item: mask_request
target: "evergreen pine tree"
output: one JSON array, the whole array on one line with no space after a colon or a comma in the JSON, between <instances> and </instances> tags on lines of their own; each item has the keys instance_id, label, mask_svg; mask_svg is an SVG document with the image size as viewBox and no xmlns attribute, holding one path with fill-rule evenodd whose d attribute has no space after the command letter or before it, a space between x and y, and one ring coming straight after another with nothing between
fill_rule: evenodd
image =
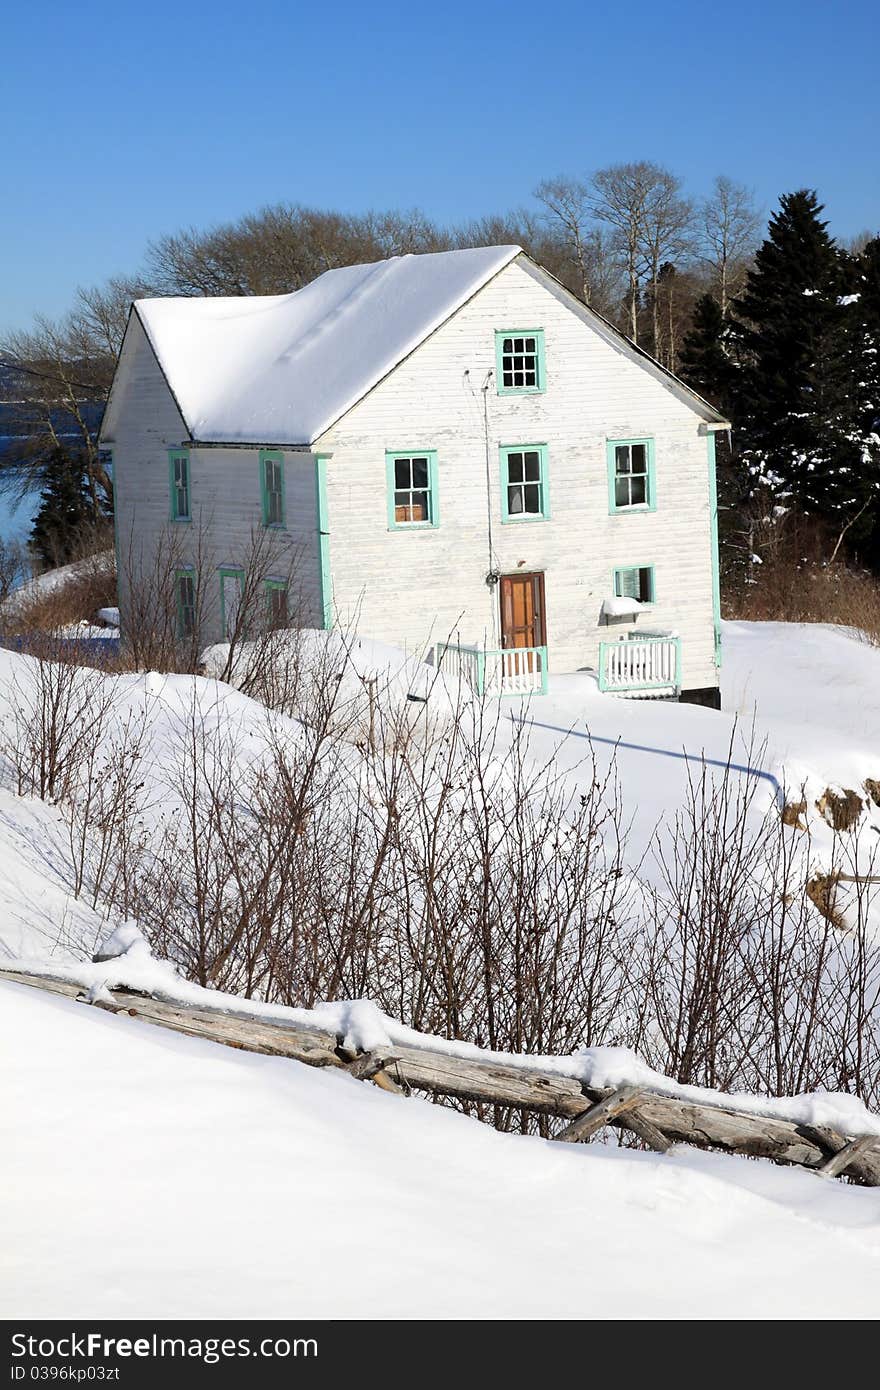
<instances>
[{"instance_id":1,"label":"evergreen pine tree","mask_svg":"<svg viewBox=\"0 0 880 1390\"><path fill-rule=\"evenodd\" d=\"M45 563L52 567L65 564L75 557L79 541L85 531L94 525L93 509L87 494L82 461L58 446L48 457L44 469L44 486L41 493L41 504L33 523L31 533L31 544Z\"/></svg>"},{"instance_id":2,"label":"evergreen pine tree","mask_svg":"<svg viewBox=\"0 0 880 1390\"><path fill-rule=\"evenodd\" d=\"M679 360L679 373L685 382L723 412L727 411L733 369L727 345L727 329L720 306L714 296L706 293L696 302L691 328L682 345Z\"/></svg>"},{"instance_id":3,"label":"evergreen pine tree","mask_svg":"<svg viewBox=\"0 0 880 1390\"><path fill-rule=\"evenodd\" d=\"M861 469L873 480L875 489L880 493L880 236L867 243L860 255L852 260L852 293L849 299L848 312L851 317L854 358L854 382L853 397L854 435L860 454ZM880 503L872 508L870 534L865 537L864 547L865 557L876 571L880 571Z\"/></svg>"},{"instance_id":4,"label":"evergreen pine tree","mask_svg":"<svg viewBox=\"0 0 880 1390\"><path fill-rule=\"evenodd\" d=\"M734 379L732 400L739 452L755 492L768 488L780 500L827 519L838 532L860 512L873 490L873 478L860 467L860 451L854 433L853 385L856 371L846 261L828 234L815 193L805 190L782 197L743 293L734 306L738 320L737 337L743 366Z\"/></svg>"}]
</instances>

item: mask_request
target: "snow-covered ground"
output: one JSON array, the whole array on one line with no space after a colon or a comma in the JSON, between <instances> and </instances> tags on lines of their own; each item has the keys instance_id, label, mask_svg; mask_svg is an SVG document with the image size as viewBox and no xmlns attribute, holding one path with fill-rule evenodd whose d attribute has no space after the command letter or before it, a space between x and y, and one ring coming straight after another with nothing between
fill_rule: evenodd
<instances>
[{"instance_id":1,"label":"snow-covered ground","mask_svg":"<svg viewBox=\"0 0 880 1390\"><path fill-rule=\"evenodd\" d=\"M0 1312L8 1317L375 1316L756 1317L875 1317L880 1295L880 1195L775 1166L681 1150L663 1158L600 1146L563 1146L502 1134L424 1101L391 1097L347 1078L178 1036L14 984L0 982L0 1055L9 1058L0 1108ZM574 786L589 775L590 739L600 770L616 755L625 812L634 817L633 856L639 856L657 821L680 809L699 757L741 763L758 787L753 814L778 813L779 786L808 787L814 844L831 835L812 806L826 786L861 790L865 778L880 779L880 652L838 631L780 625L725 625L724 712L601 696L588 675L556 676L545 699L504 704L505 739L526 719L535 764L552 757ZM67 831L60 811L0 791L0 960L83 961L109 929L106 916L72 897ZM252 700L212 680L150 675L121 678L106 737L143 711L157 798L195 690L213 726L237 731L240 758L258 758L268 736L267 713ZM0 651L0 725L29 658ZM291 718L273 722L292 741L302 732ZM880 807L866 807L866 836L880 823ZM410 675L397 665L396 697ZM377 644L368 645L369 662L382 661Z\"/></svg>"},{"instance_id":2,"label":"snow-covered ground","mask_svg":"<svg viewBox=\"0 0 880 1390\"><path fill-rule=\"evenodd\" d=\"M566 1146L506 1135L440 1107L388 1095L349 1078L185 1038L17 985L0 983L0 1053L15 1057L0 1117L4 1179L0 1187L0 1314L6 1317L267 1317L812 1318L876 1316L880 1278L880 1193L831 1183L801 1171L689 1151L659 1157L601 1146Z\"/></svg>"},{"instance_id":3,"label":"snow-covered ground","mask_svg":"<svg viewBox=\"0 0 880 1390\"><path fill-rule=\"evenodd\" d=\"M2 606L6 616L12 616L19 613L34 601L43 599L87 575L110 574L115 570L115 558L112 550L107 550L85 559L52 569L26 580L7 598Z\"/></svg>"}]
</instances>

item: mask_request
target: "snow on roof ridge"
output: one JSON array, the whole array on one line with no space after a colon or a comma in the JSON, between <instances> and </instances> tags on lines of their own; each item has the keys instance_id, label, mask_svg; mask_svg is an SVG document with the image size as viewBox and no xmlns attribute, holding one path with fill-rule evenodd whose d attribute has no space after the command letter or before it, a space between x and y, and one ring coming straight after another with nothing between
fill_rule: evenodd
<instances>
[{"instance_id":1,"label":"snow on roof ridge","mask_svg":"<svg viewBox=\"0 0 880 1390\"><path fill-rule=\"evenodd\" d=\"M203 442L309 444L318 438L501 269L523 252L516 244L413 254L328 270L299 290L283 296L161 297L136 301L138 316L181 409L192 438Z\"/></svg>"},{"instance_id":2,"label":"snow on roof ridge","mask_svg":"<svg viewBox=\"0 0 880 1390\"><path fill-rule=\"evenodd\" d=\"M366 297L376 292L377 284L386 281L393 266L405 257L396 257L373 263L366 263L369 273L356 280L346 295L313 325L311 330L281 356L279 360L293 362L317 339L335 328L340 320L350 316L353 309L359 306ZM326 271L324 275L334 274L336 269L350 269L354 267L341 267ZM306 286L296 293L303 293L310 287ZM318 284L323 275L310 284Z\"/></svg>"}]
</instances>

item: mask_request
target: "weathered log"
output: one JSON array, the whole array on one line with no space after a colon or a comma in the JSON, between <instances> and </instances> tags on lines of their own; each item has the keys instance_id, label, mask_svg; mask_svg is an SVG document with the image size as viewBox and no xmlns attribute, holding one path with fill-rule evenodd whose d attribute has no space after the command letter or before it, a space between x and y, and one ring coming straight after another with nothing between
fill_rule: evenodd
<instances>
[{"instance_id":1,"label":"weathered log","mask_svg":"<svg viewBox=\"0 0 880 1390\"><path fill-rule=\"evenodd\" d=\"M697 1104L645 1088L636 1111L623 1111L609 1122L632 1131L660 1150L679 1142L819 1169L854 1137L709 1103ZM613 1094L613 1088L588 1087L575 1078L534 1068L459 1056L436 1049L394 1045L394 1068L408 1088L483 1104L509 1106L574 1119ZM147 1022L185 1034L268 1055L288 1057L312 1066L342 1069L347 1066L338 1053L342 1039L317 1026L296 1024L251 1013L173 1004L125 991L111 991L120 1011ZM868 1185L880 1186L880 1142L854 1147L847 1160L847 1174ZM74 997L81 991L75 984L0 969L0 978Z\"/></svg>"},{"instance_id":2,"label":"weathered log","mask_svg":"<svg viewBox=\"0 0 880 1390\"><path fill-rule=\"evenodd\" d=\"M637 1136L651 1149L660 1153L667 1153L673 1146L673 1141L668 1138L654 1125L647 1121L640 1111L624 1113L619 1119L619 1127L628 1130Z\"/></svg>"},{"instance_id":3,"label":"weathered log","mask_svg":"<svg viewBox=\"0 0 880 1390\"><path fill-rule=\"evenodd\" d=\"M346 1069L349 1075L359 1080L370 1080L375 1078L377 1074L384 1071L392 1063L398 1060L397 1054L393 1053L367 1051L359 1054L351 1061L347 1062Z\"/></svg>"},{"instance_id":4,"label":"weathered log","mask_svg":"<svg viewBox=\"0 0 880 1390\"><path fill-rule=\"evenodd\" d=\"M556 1141L569 1143L582 1142L626 1112L634 1110L644 1092L640 1087L625 1085L597 1103L554 1136Z\"/></svg>"},{"instance_id":5,"label":"weathered log","mask_svg":"<svg viewBox=\"0 0 880 1390\"><path fill-rule=\"evenodd\" d=\"M873 1137L859 1137L848 1142L823 1164L818 1170L822 1176L829 1178L840 1176L860 1156L874 1148L878 1141Z\"/></svg>"}]
</instances>

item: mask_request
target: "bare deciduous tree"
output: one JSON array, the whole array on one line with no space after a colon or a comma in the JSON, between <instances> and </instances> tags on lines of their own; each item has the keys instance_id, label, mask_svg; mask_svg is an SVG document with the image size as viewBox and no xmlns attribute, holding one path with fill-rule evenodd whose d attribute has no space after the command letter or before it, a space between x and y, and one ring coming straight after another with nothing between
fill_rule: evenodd
<instances>
[{"instance_id":1,"label":"bare deciduous tree","mask_svg":"<svg viewBox=\"0 0 880 1390\"><path fill-rule=\"evenodd\" d=\"M762 217L755 205L753 192L723 175L715 178L712 194L700 203L701 240L703 244L701 258L711 269L722 314L727 317L731 298L739 292L750 260L759 240Z\"/></svg>"}]
</instances>

